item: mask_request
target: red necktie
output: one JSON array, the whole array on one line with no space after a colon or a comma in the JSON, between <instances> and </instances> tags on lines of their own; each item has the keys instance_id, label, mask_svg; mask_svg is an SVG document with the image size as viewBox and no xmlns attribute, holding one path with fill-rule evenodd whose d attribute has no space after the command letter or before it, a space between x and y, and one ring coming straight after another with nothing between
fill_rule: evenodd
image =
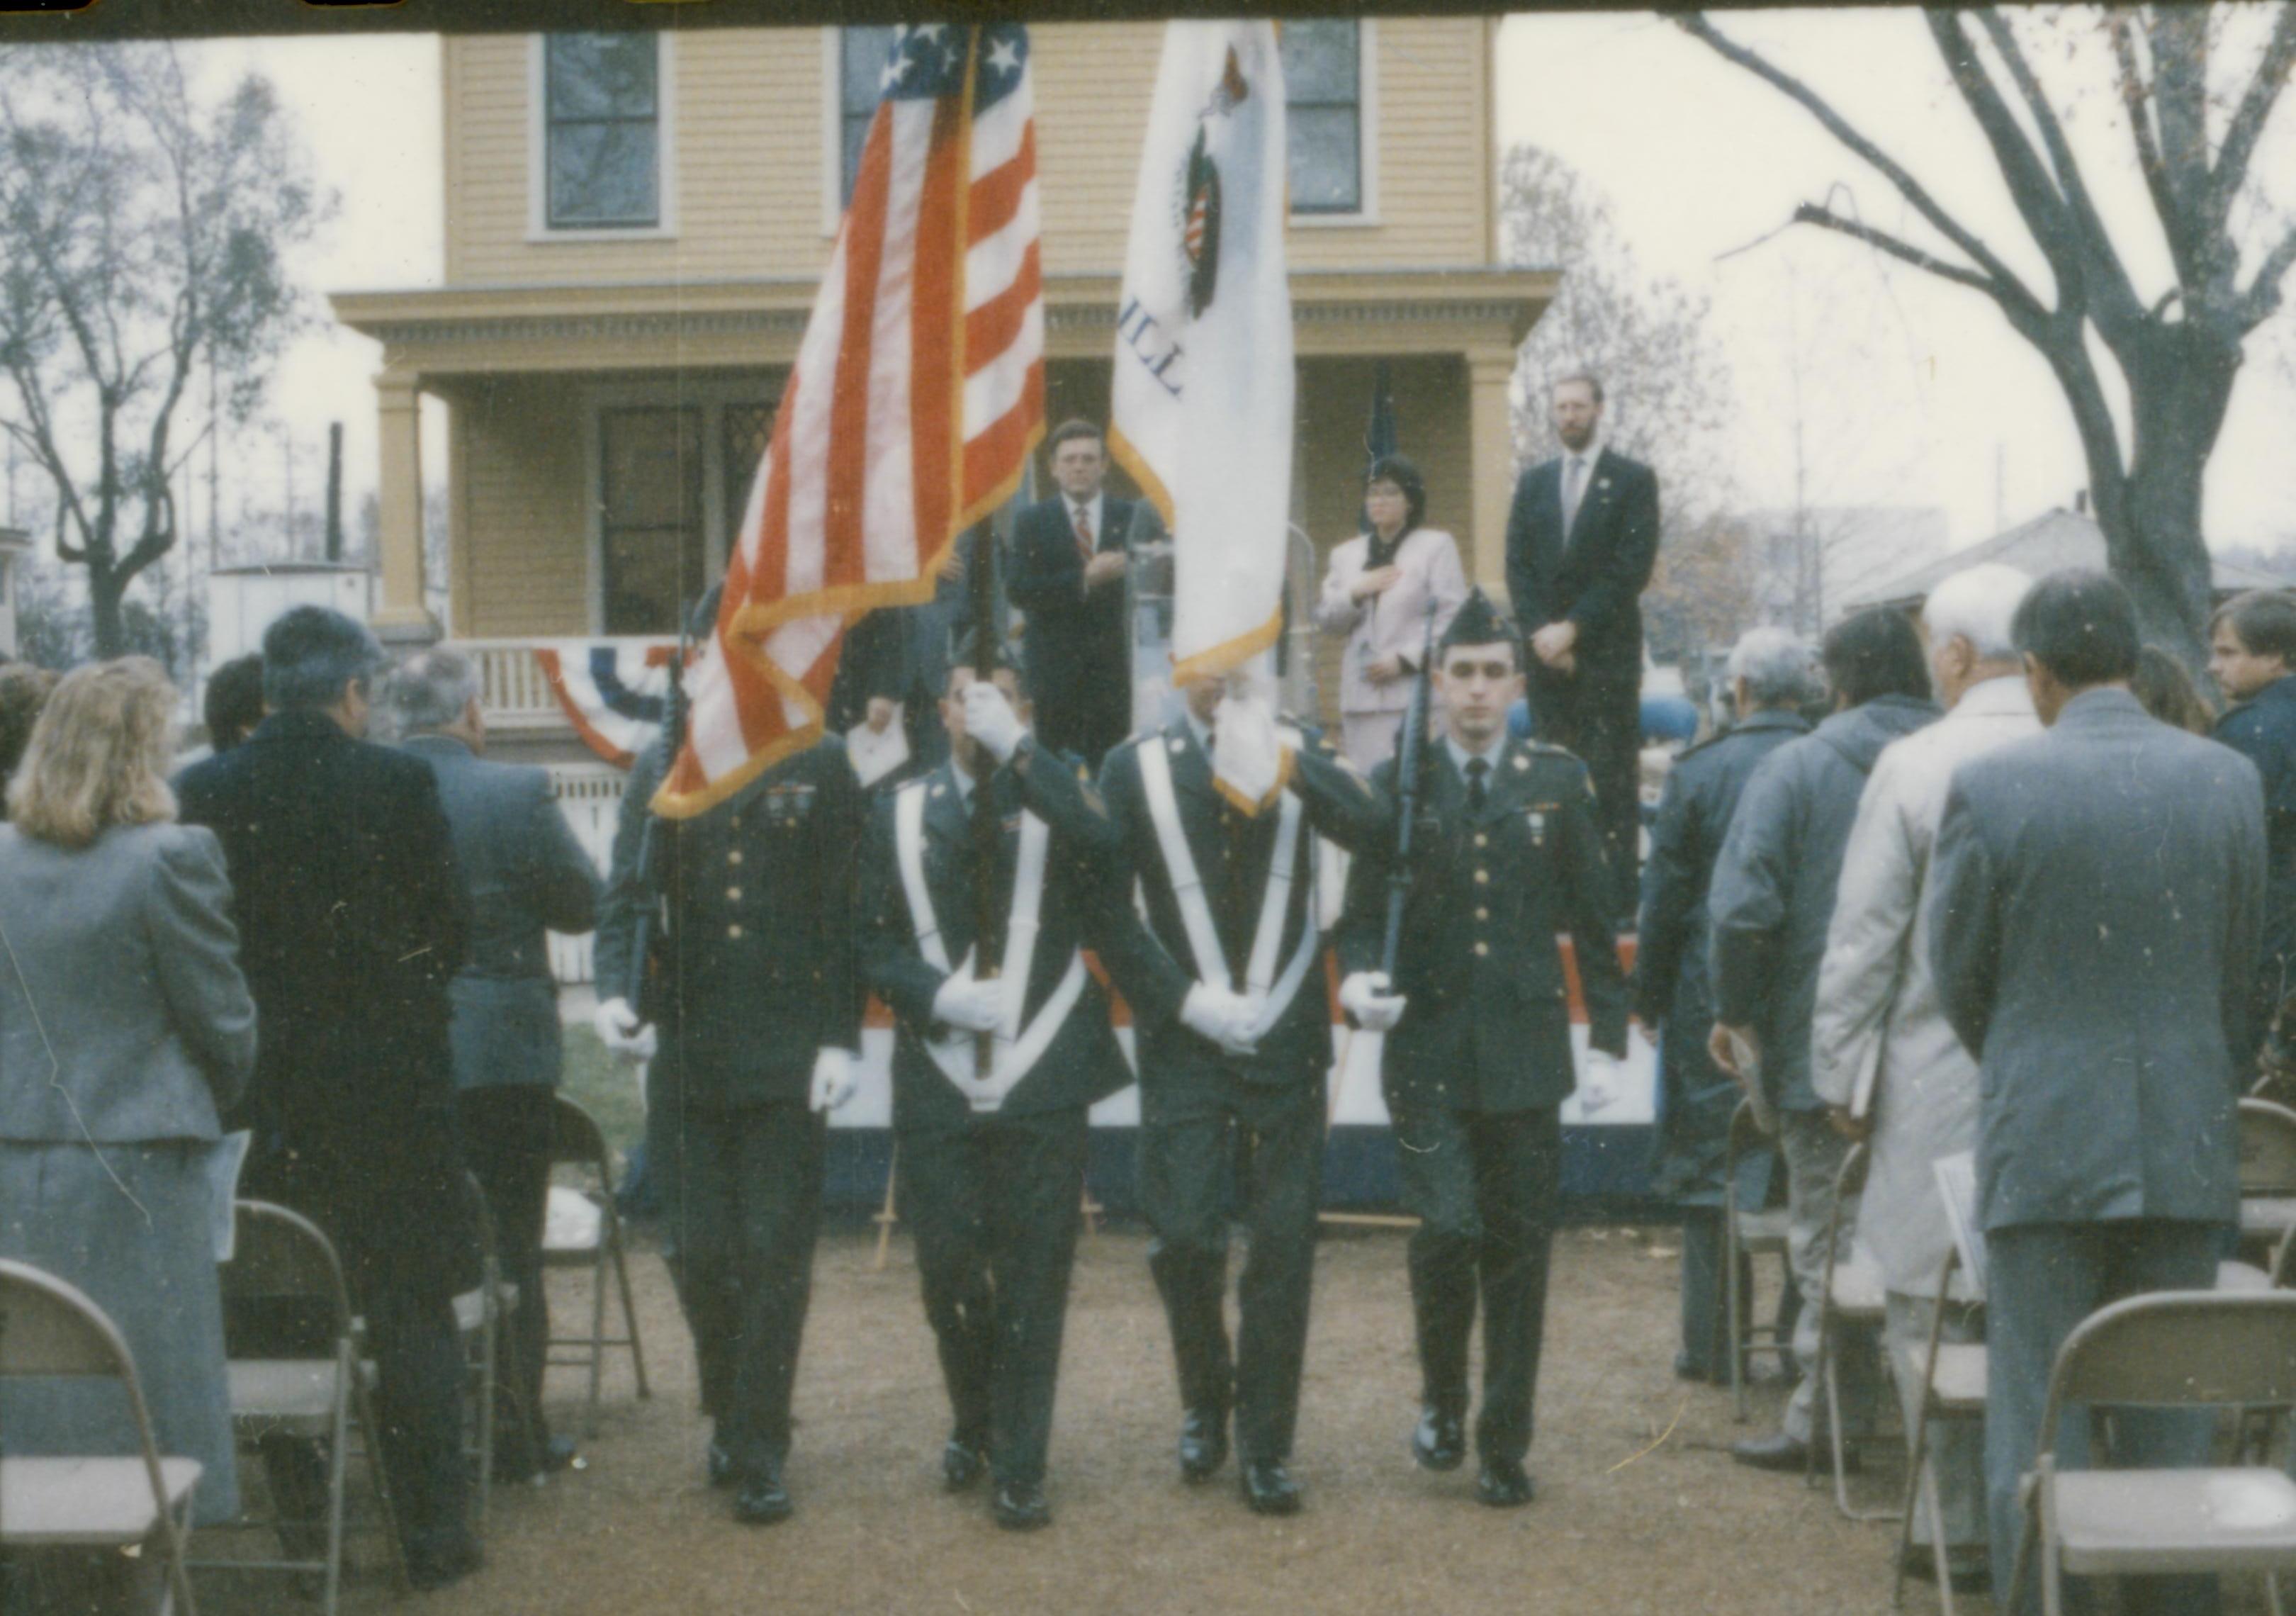
<instances>
[{"instance_id":1,"label":"red necktie","mask_svg":"<svg viewBox=\"0 0 2296 1616\"><path fill-rule=\"evenodd\" d=\"M1091 529L1089 506L1080 505L1074 508L1074 531L1080 555L1088 562L1097 552Z\"/></svg>"}]
</instances>

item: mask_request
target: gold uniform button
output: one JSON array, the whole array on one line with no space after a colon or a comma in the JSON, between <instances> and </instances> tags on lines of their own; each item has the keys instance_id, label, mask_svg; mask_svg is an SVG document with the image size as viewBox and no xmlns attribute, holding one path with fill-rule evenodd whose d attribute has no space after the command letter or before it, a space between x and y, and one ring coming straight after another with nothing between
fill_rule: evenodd
<instances>
[{"instance_id":1,"label":"gold uniform button","mask_svg":"<svg viewBox=\"0 0 2296 1616\"><path fill-rule=\"evenodd\" d=\"M1487 941L1478 940L1474 946L1474 951L1478 956L1487 956L1489 951L1489 947Z\"/></svg>"},{"instance_id":2,"label":"gold uniform button","mask_svg":"<svg viewBox=\"0 0 2296 1616\"><path fill-rule=\"evenodd\" d=\"M1489 914L1487 908L1480 907L1475 912L1475 918L1479 921L1488 921Z\"/></svg>"},{"instance_id":3,"label":"gold uniform button","mask_svg":"<svg viewBox=\"0 0 2296 1616\"><path fill-rule=\"evenodd\" d=\"M1487 869L1478 868L1475 873L1475 880L1478 884L1488 884L1489 878Z\"/></svg>"},{"instance_id":4,"label":"gold uniform button","mask_svg":"<svg viewBox=\"0 0 2296 1616\"><path fill-rule=\"evenodd\" d=\"M728 901L739 902L742 895L741 887L732 886L726 889L726 895Z\"/></svg>"},{"instance_id":5,"label":"gold uniform button","mask_svg":"<svg viewBox=\"0 0 2296 1616\"><path fill-rule=\"evenodd\" d=\"M729 939L738 940L743 936L743 929L739 923L728 925L727 933Z\"/></svg>"},{"instance_id":6,"label":"gold uniform button","mask_svg":"<svg viewBox=\"0 0 2296 1616\"><path fill-rule=\"evenodd\" d=\"M1478 833L1474 838L1474 845L1480 848L1488 846L1488 835L1484 833Z\"/></svg>"},{"instance_id":7,"label":"gold uniform button","mask_svg":"<svg viewBox=\"0 0 2296 1616\"><path fill-rule=\"evenodd\" d=\"M728 851L727 861L731 865L739 866L743 861L743 855L739 849Z\"/></svg>"}]
</instances>

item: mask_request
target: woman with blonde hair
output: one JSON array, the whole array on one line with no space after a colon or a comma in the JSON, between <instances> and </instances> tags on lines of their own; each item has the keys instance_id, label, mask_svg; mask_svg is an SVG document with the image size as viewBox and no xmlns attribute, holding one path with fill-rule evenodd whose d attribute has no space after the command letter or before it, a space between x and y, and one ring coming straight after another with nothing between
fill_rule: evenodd
<instances>
[{"instance_id":1,"label":"woman with blonde hair","mask_svg":"<svg viewBox=\"0 0 2296 1616\"><path fill-rule=\"evenodd\" d=\"M59 682L38 718L8 791L9 823L0 825L0 1256L33 1264L76 1285L108 1312L131 1349L161 1450L201 1462L193 1521L228 1520L238 1509L208 1165L219 1136L219 1116L242 1093L255 1063L255 1010L241 972L222 849L210 831L175 824L176 802L163 773L170 758L176 694L158 663L139 656L82 667ZM135 1450L124 1406L110 1386L40 1381L0 1390L0 1425L12 1455Z\"/></svg>"}]
</instances>

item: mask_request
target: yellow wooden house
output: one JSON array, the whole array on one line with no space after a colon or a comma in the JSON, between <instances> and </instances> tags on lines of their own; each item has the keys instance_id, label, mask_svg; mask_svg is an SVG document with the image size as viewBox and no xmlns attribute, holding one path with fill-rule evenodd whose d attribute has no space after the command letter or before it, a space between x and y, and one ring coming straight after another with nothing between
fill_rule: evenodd
<instances>
[{"instance_id":1,"label":"yellow wooden house","mask_svg":"<svg viewBox=\"0 0 2296 1616\"><path fill-rule=\"evenodd\" d=\"M445 284L433 290L335 294L337 316L380 341L381 632L397 639L451 636L482 651L494 726L534 754L575 756L571 734L531 668L534 641L660 636L672 630L677 604L718 576L834 234L889 38L887 29L789 28L444 38ZM1377 362L1388 360L1404 447L1428 473L1431 522L1458 534L1473 576L1496 584L1513 467L1508 393L1518 347L1554 292L1554 273L1498 264L1493 70L1495 17L1293 21L1283 29L1292 135L1290 254L1300 372L1294 519L1322 551L1354 531L1367 412ZM1046 289L1048 416L1105 418L1120 261L1162 25L1112 21L1032 29ZM417 401L426 394L447 406L446 585L451 622L426 611Z\"/></svg>"}]
</instances>

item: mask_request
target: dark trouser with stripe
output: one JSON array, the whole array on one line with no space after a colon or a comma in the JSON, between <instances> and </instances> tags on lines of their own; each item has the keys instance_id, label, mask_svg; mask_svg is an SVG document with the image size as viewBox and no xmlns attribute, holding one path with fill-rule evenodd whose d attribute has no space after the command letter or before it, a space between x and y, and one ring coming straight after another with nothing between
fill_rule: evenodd
<instances>
[{"instance_id":1,"label":"dark trouser with stripe","mask_svg":"<svg viewBox=\"0 0 2296 1616\"><path fill-rule=\"evenodd\" d=\"M1253 1084L1226 1073L1192 1073L1170 1092L1144 1088L1139 1193L1151 1231L1150 1266L1168 1313L1184 1407L1235 1413L1235 1446L1246 1462L1288 1459L1292 1444L1308 1320L1324 1130L1324 1096L1321 1083ZM1239 1284L1240 1328L1232 1356L1224 1317L1231 1171L1241 1195L1250 1248Z\"/></svg>"},{"instance_id":2,"label":"dark trouser with stripe","mask_svg":"<svg viewBox=\"0 0 2296 1616\"><path fill-rule=\"evenodd\" d=\"M543 1084L516 1084L463 1090L456 1095L465 1163L480 1185L495 1226L503 1279L517 1288L518 1302L497 1341L497 1466L506 1474L528 1473L540 1464L549 1439L541 1400L549 1327L542 1262L542 1243L549 1184L555 1091ZM522 1427L517 1409L523 1403L527 1422ZM530 1434L531 1448L521 1447Z\"/></svg>"},{"instance_id":3,"label":"dark trouser with stripe","mask_svg":"<svg viewBox=\"0 0 2296 1616\"><path fill-rule=\"evenodd\" d=\"M969 1128L902 1134L898 1141L900 1216L914 1235L927 1318L933 1331L954 1415L953 1438L977 1451L987 1450L999 1484L1039 1484L1044 1478L1089 1140L1085 1110L1077 1108L978 1123Z\"/></svg>"},{"instance_id":4,"label":"dark trouser with stripe","mask_svg":"<svg viewBox=\"0 0 2296 1616\"><path fill-rule=\"evenodd\" d=\"M820 1211L825 1137L824 1121L800 1101L729 1108L695 1106L670 1098L652 1107L648 1119L649 1168L658 1177L674 1250L673 1274L695 1346L703 1407L715 1421L717 1438L742 1475L785 1456L790 1445L791 1402L806 1315Z\"/></svg>"},{"instance_id":5,"label":"dark trouser with stripe","mask_svg":"<svg viewBox=\"0 0 2296 1616\"><path fill-rule=\"evenodd\" d=\"M1559 1202L1561 1136L1557 1110L1548 1107L1518 1112L1474 1112L1433 1108L1395 1117L1406 1208L1423 1220L1409 1243L1408 1262L1426 1403L1454 1415L1464 1415L1468 1403L1468 1353L1480 1294L1484 1326L1484 1396L1476 1430L1477 1450L1487 1459L1521 1460L1530 1447L1551 1247Z\"/></svg>"}]
</instances>

